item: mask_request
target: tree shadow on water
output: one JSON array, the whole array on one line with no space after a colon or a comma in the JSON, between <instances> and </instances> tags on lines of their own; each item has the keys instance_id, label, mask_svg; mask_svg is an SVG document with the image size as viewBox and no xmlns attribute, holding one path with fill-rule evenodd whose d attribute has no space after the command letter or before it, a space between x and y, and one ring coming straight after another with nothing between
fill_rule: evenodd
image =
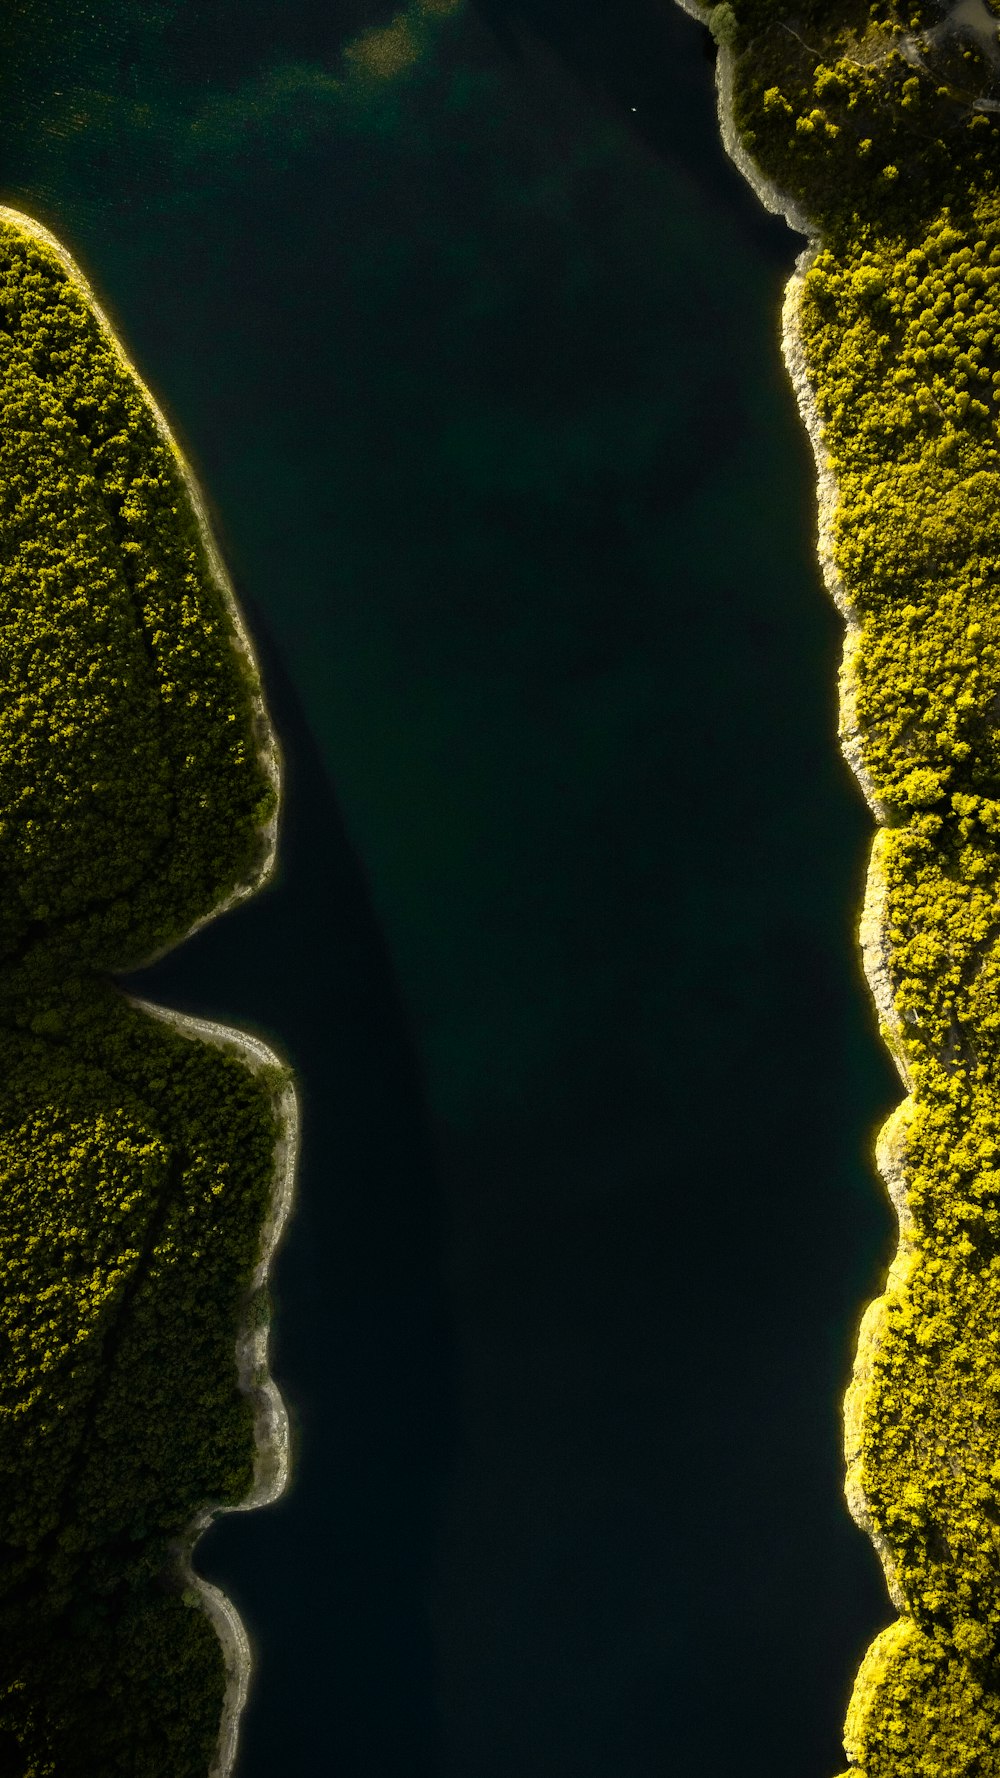
<instances>
[{"instance_id":1,"label":"tree shadow on water","mask_svg":"<svg viewBox=\"0 0 1000 1778\"><path fill-rule=\"evenodd\" d=\"M302 1105L302 1146L295 1211L270 1276L276 1306L271 1366L288 1404L293 1422L293 1474L288 1494L269 1510L222 1518L198 1546L198 1566L229 1593L244 1617L254 1645L255 1672L241 1736L237 1778L303 1778L323 1765L341 1778L372 1778L404 1770L413 1778L439 1778L441 1759L427 1599L438 1523L455 1441L454 1335L442 1269L443 1218L419 1068L384 940L376 924L365 881L298 699L257 613L252 626L286 763L279 870L269 887L125 985L153 1001L259 1030L293 1062Z\"/></svg>"}]
</instances>

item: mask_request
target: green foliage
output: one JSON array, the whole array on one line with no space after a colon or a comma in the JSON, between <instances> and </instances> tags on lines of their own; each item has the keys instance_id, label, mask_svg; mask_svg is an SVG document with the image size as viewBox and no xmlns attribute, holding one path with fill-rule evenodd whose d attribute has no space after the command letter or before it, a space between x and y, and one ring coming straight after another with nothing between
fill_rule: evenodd
<instances>
[{"instance_id":1,"label":"green foliage","mask_svg":"<svg viewBox=\"0 0 1000 1778\"><path fill-rule=\"evenodd\" d=\"M878 859L886 896L885 929L896 1027L891 1038L912 1079L913 1110L907 1126L905 1172L913 1251L894 1274L869 1351L852 1429L852 1486L860 1488L914 1624L961 1652L980 1637L991 1658L1000 1642L1000 1576L994 1527L1000 1522L1000 1175L992 1163L1000 1153L1000 955L995 911L1000 893L1000 634L994 590L1000 575L1000 461L997 438L1000 320L1000 199L985 177L960 212L947 206L920 228L900 235L867 222L818 253L803 284L800 335L839 495L832 536L836 566L860 635L850 670L860 759L891 823ZM888 1770L869 1735L866 1773Z\"/></svg>"},{"instance_id":2,"label":"green foliage","mask_svg":"<svg viewBox=\"0 0 1000 1778\"><path fill-rule=\"evenodd\" d=\"M896 1623L878 1637L864 1660L850 1710L844 1742L850 1759L871 1778L982 1778L996 1770L1000 1751L1000 1705L995 1672L967 1660L904 1620Z\"/></svg>"},{"instance_id":3,"label":"green foliage","mask_svg":"<svg viewBox=\"0 0 1000 1778\"><path fill-rule=\"evenodd\" d=\"M902 1605L902 1619L875 1641L859 1673L844 1740L853 1769L870 1778L954 1778L1000 1772L1000 917L1000 319L1000 203L993 104L1000 100L1000 44L953 26L936 4L783 4L778 0L732 0L738 23L735 118L745 146L771 180L815 222L821 243L801 285L797 336L837 494L830 539L844 603L855 630L845 669L845 707L853 748L887 821L872 864L880 899L872 945L884 974L886 1034L912 1088L904 1118L894 1123L891 1163L904 1204L902 1247L884 1297L867 1313L846 1414L849 1495L862 1505Z\"/></svg>"},{"instance_id":4,"label":"green foliage","mask_svg":"<svg viewBox=\"0 0 1000 1778\"><path fill-rule=\"evenodd\" d=\"M862 630L855 685L867 764L878 794L898 818L956 793L994 801L1000 787L1000 746L993 703L1000 689L1000 637L992 588L1000 571L1000 486L996 423L1000 376L1000 203L989 193L959 216L946 207L918 236L880 235L868 225L837 251L827 246L815 259L803 290L801 324L827 449L836 465L840 497L834 537L838 568Z\"/></svg>"},{"instance_id":5,"label":"green foliage","mask_svg":"<svg viewBox=\"0 0 1000 1778\"><path fill-rule=\"evenodd\" d=\"M0 1194L0 1727L18 1738L26 1773L53 1778L204 1778L217 1740L224 1683L222 1652L211 1624L183 1593L176 1550L199 1510L243 1497L253 1476L253 1414L236 1376L236 1335L249 1310L276 1144L273 1079L250 1070L235 1053L194 1041L126 1001L106 976L176 938L255 871L274 794L259 755L257 684L234 644L230 614L210 570L184 481L134 377L53 255L11 225L0 224Z\"/></svg>"},{"instance_id":6,"label":"green foliage","mask_svg":"<svg viewBox=\"0 0 1000 1778\"><path fill-rule=\"evenodd\" d=\"M941 29L941 9L930 1L868 4L866 0L814 0L791 7L783 0L732 0L739 46L735 94L736 122L745 147L779 189L796 199L829 238L867 222L900 226L962 199L995 165L1000 116L987 108L1000 94L996 61L975 35Z\"/></svg>"},{"instance_id":7,"label":"green foliage","mask_svg":"<svg viewBox=\"0 0 1000 1778\"><path fill-rule=\"evenodd\" d=\"M91 967L124 967L180 933L230 885L250 875L259 854L261 813L273 793L257 757L249 670L235 648L222 599L212 580L178 464L162 439L141 390L53 253L6 224L0 224L0 875L6 888L0 913L0 964L42 945L51 959L83 956Z\"/></svg>"}]
</instances>

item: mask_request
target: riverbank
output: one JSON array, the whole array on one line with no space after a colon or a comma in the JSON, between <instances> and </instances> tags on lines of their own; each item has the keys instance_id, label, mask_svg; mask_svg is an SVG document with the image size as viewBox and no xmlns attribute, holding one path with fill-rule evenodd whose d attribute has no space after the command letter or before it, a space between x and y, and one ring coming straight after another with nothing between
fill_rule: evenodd
<instances>
[{"instance_id":1,"label":"riverbank","mask_svg":"<svg viewBox=\"0 0 1000 1778\"><path fill-rule=\"evenodd\" d=\"M798 202L767 177L746 150L733 122L733 92L736 56L730 45L717 45L717 103L722 145L763 206L809 240L785 288L781 318L781 353L814 458L817 496L817 555L824 585L845 623L845 634L839 682L838 736L841 750L881 830L888 819L888 810L876 791L862 757L857 712L857 662L861 639L861 623L836 564L833 538L839 493L806 360L801 331L801 305L806 279L822 246L822 236ZM887 1540L878 1533L857 1470L861 1408L885 1320L885 1292L866 1309L859 1332L851 1382L844 1405L847 1472L845 1495L854 1522L871 1538L881 1561L890 1596L898 1611L905 1609L896 1568ZM864 903L858 934L864 972L877 1009L881 1030L905 1088L912 1087L889 973L888 894L879 833L871 848ZM906 1197L905 1131L914 1107L909 1097L894 1110L876 1138L876 1164L897 1217L898 1241L887 1279L887 1290L903 1281L913 1249L913 1221ZM704 25L707 12L690 0L677 0L681 8Z\"/></svg>"},{"instance_id":2,"label":"riverbank","mask_svg":"<svg viewBox=\"0 0 1000 1778\"><path fill-rule=\"evenodd\" d=\"M824 581L847 625L838 703L841 746L880 828L872 847L860 933L862 959L884 1040L909 1095L883 1126L875 1156L898 1220L898 1244L882 1291L863 1317L844 1409L847 1504L877 1550L901 1622L875 1639L857 1677L844 1737L849 1760L870 1778L913 1778L927 1770L979 1770L1000 1734L1000 1576L995 1565L993 1456L1000 1427L991 1365L997 1294L997 1100L994 1037L1000 974L993 912L1000 866L1000 743L996 726L1000 649L992 595L998 388L982 345L996 334L995 268L1000 262L1000 214L987 115L907 51L895 14L872 10L860 42L845 11L821 27L819 50L767 9L742 1L712 12L718 29L744 49L721 48L719 87L724 142L761 199L801 227L801 199L821 218L785 292L782 352L812 446L818 483L818 553ZM751 164L745 145L800 194L792 206ZM732 107L736 67L744 144L734 141Z\"/></svg>"},{"instance_id":3,"label":"riverbank","mask_svg":"<svg viewBox=\"0 0 1000 1778\"><path fill-rule=\"evenodd\" d=\"M883 827L888 815L863 761L857 717L857 664L862 625L836 564L833 537L839 493L805 356L801 330L801 305L806 279L822 247L822 235L796 200L770 181L746 150L732 119L736 54L729 45L718 44L717 99L721 138L728 154L767 211L783 217L790 228L808 238L785 289L781 318L781 353L810 444L816 472L817 556L824 585L845 623L845 633L838 694L840 748L876 821ZM891 1547L878 1530L858 1472L864 1403L885 1327L888 1290L905 1282L914 1248L912 1215L907 1204L905 1132L914 1108L910 1097L896 1108L881 1129L876 1143L876 1164L897 1216L898 1239L883 1293L868 1305L860 1325L850 1383L844 1402L846 1474L844 1495L853 1520L871 1540L881 1562L890 1598L899 1613L907 1609ZM887 1043L905 1087L912 1085L899 1037L899 1022L889 974L888 897L878 834L871 848L859 937L863 966ZM706 24L706 12L689 0L677 0L688 14Z\"/></svg>"},{"instance_id":4,"label":"riverbank","mask_svg":"<svg viewBox=\"0 0 1000 1778\"><path fill-rule=\"evenodd\" d=\"M161 407L130 358L85 273L58 238L35 218L8 206L0 205L0 220L52 251L69 279L77 286L105 339L137 389L152 416L161 440L174 460L194 514L199 540L212 582L222 601L229 621L231 641L244 666L252 706L257 754L274 795L274 808L260 831L261 854L256 869L222 898L211 910L191 923L186 930L131 967L146 968L222 914L254 895L269 880L276 867L282 774L280 746L264 700L259 668L232 582L215 541L201 489Z\"/></svg>"},{"instance_id":5,"label":"riverbank","mask_svg":"<svg viewBox=\"0 0 1000 1778\"><path fill-rule=\"evenodd\" d=\"M272 1194L261 1235L259 1258L248 1287L246 1319L237 1336L236 1361L239 1388L254 1408L254 1480L248 1495L234 1506L205 1505L177 1550L183 1576L196 1593L220 1640L226 1668L226 1689L212 1778L227 1778L234 1764L241 1714L246 1701L251 1665L249 1641L237 1611L221 1592L195 1574L191 1561L197 1539L217 1512L250 1510L277 1500L287 1484L289 1469L288 1413L268 1369L269 1322L264 1294L270 1265L290 1213L294 1190L299 1134L299 1108L294 1083L285 1064L257 1038L210 1021L200 1020L130 997L132 1004L193 1040L237 1051L254 1075L282 1074L271 1100L279 1131L274 1154ZM194 516L198 540L211 581L222 603L230 641L241 660L252 711L252 737L274 802L267 820L260 828L256 867L184 931L143 962L144 967L183 942L209 922L254 894L270 878L276 865L282 772L280 748L264 702L259 669L234 590L214 540L201 491L160 407L129 358L84 273L56 237L34 218L0 205L0 221L50 251L80 293L112 352L137 388L177 468Z\"/></svg>"},{"instance_id":6,"label":"riverbank","mask_svg":"<svg viewBox=\"0 0 1000 1778\"><path fill-rule=\"evenodd\" d=\"M280 1128L274 1155L273 1192L261 1238L260 1257L248 1288L246 1320L237 1341L236 1355L239 1389L254 1403L255 1476L249 1493L237 1504L209 1504L191 1527L178 1555L186 1584L197 1592L222 1644L227 1676L217 1759L209 1778L229 1778L235 1762L240 1722L247 1699L252 1662L249 1639L239 1614L223 1592L195 1572L192 1559L198 1539L218 1514L253 1510L276 1502L287 1486L290 1469L290 1437L287 1410L268 1368L269 1316L259 1314L260 1295L266 1288L270 1268L293 1205L301 1117L294 1082L281 1059L254 1035L129 996L130 1004L193 1040L238 1052L255 1075L279 1070L286 1076L271 1099Z\"/></svg>"},{"instance_id":7,"label":"riverbank","mask_svg":"<svg viewBox=\"0 0 1000 1778\"><path fill-rule=\"evenodd\" d=\"M861 624L836 565L833 538L839 491L824 441L823 428L805 359L800 326L801 301L806 278L821 246L818 232L800 257L786 290L782 314L782 354L814 456L817 482L817 552L824 584L845 622L845 639L839 681L839 738L841 750L879 827L871 848L858 936L864 973L877 1010L881 1033L908 1094L914 1084L902 1041L902 1029L890 978L889 897L881 843L888 815L863 762L857 718L857 664L861 641ZM876 1139L875 1162L897 1217L898 1236L884 1291L867 1306L861 1321L844 1409L846 1477L845 1498L854 1523L870 1538L881 1562L892 1604L901 1614L907 1608L889 1541L878 1531L859 1473L862 1443L861 1428L864 1403L885 1329L888 1293L905 1285L914 1248L912 1214L908 1206L905 1133L915 1105L909 1096L890 1115Z\"/></svg>"}]
</instances>

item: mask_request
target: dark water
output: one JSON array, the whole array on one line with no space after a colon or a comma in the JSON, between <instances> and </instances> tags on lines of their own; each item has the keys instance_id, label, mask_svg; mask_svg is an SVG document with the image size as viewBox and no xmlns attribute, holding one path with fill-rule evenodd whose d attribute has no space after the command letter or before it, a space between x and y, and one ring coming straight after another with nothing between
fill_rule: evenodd
<instances>
[{"instance_id":1,"label":"dark water","mask_svg":"<svg viewBox=\"0 0 1000 1778\"><path fill-rule=\"evenodd\" d=\"M664 7L497 0L439 23L408 72L381 80L339 56L351 34L393 8L278 0L12 5L0 33L2 195L53 225L91 272L200 471L261 651L289 769L281 870L275 885L145 977L144 992L261 1029L294 1059L303 1087L305 1139L298 1212L275 1272L275 1367L296 1421L295 1485L274 1509L224 1521L200 1545L200 1563L241 1605L259 1656L239 1778L663 1778L832 1778L850 1675L872 1631L891 1616L874 1558L842 1508L839 1405L858 1316L885 1263L890 1223L866 1161L873 1126L897 1096L860 982L853 936L869 822L834 743L838 626L813 568L811 465L777 355L777 307L798 243L760 211L718 149L705 33Z\"/></svg>"}]
</instances>

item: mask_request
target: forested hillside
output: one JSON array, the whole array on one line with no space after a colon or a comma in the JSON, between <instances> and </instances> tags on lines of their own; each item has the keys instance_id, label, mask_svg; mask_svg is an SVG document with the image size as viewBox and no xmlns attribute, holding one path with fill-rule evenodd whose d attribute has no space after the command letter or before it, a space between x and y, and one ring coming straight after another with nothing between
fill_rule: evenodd
<instances>
[{"instance_id":1,"label":"forested hillside","mask_svg":"<svg viewBox=\"0 0 1000 1778\"><path fill-rule=\"evenodd\" d=\"M217 1743L225 1676L217 1635L180 1576L178 1544L201 1508L245 1496L253 1474L253 1409L237 1386L235 1351L272 1186L278 1075L251 1071L234 1052L194 1041L126 1001L109 976L177 940L227 896L246 890L265 864L276 791L259 685L214 569L178 459L125 360L52 250L9 219L0 224L0 1298L0 1767L14 1778L205 1778Z\"/></svg>"},{"instance_id":2,"label":"forested hillside","mask_svg":"<svg viewBox=\"0 0 1000 1778\"><path fill-rule=\"evenodd\" d=\"M708 15L727 61L737 132L752 175L771 184L819 239L791 305L785 344L804 391L824 481L824 537L829 581L850 624L841 699L844 746L883 825L873 857L863 938L884 1032L910 1094L883 1136L882 1167L900 1208L901 1242L885 1293L865 1316L846 1416L849 1503L877 1545L901 1619L874 1642L860 1672L847 1724L847 1755L865 1778L949 1778L1000 1771L1000 1042L1000 231L1000 32L986 0L952 6L731 0Z\"/></svg>"}]
</instances>

